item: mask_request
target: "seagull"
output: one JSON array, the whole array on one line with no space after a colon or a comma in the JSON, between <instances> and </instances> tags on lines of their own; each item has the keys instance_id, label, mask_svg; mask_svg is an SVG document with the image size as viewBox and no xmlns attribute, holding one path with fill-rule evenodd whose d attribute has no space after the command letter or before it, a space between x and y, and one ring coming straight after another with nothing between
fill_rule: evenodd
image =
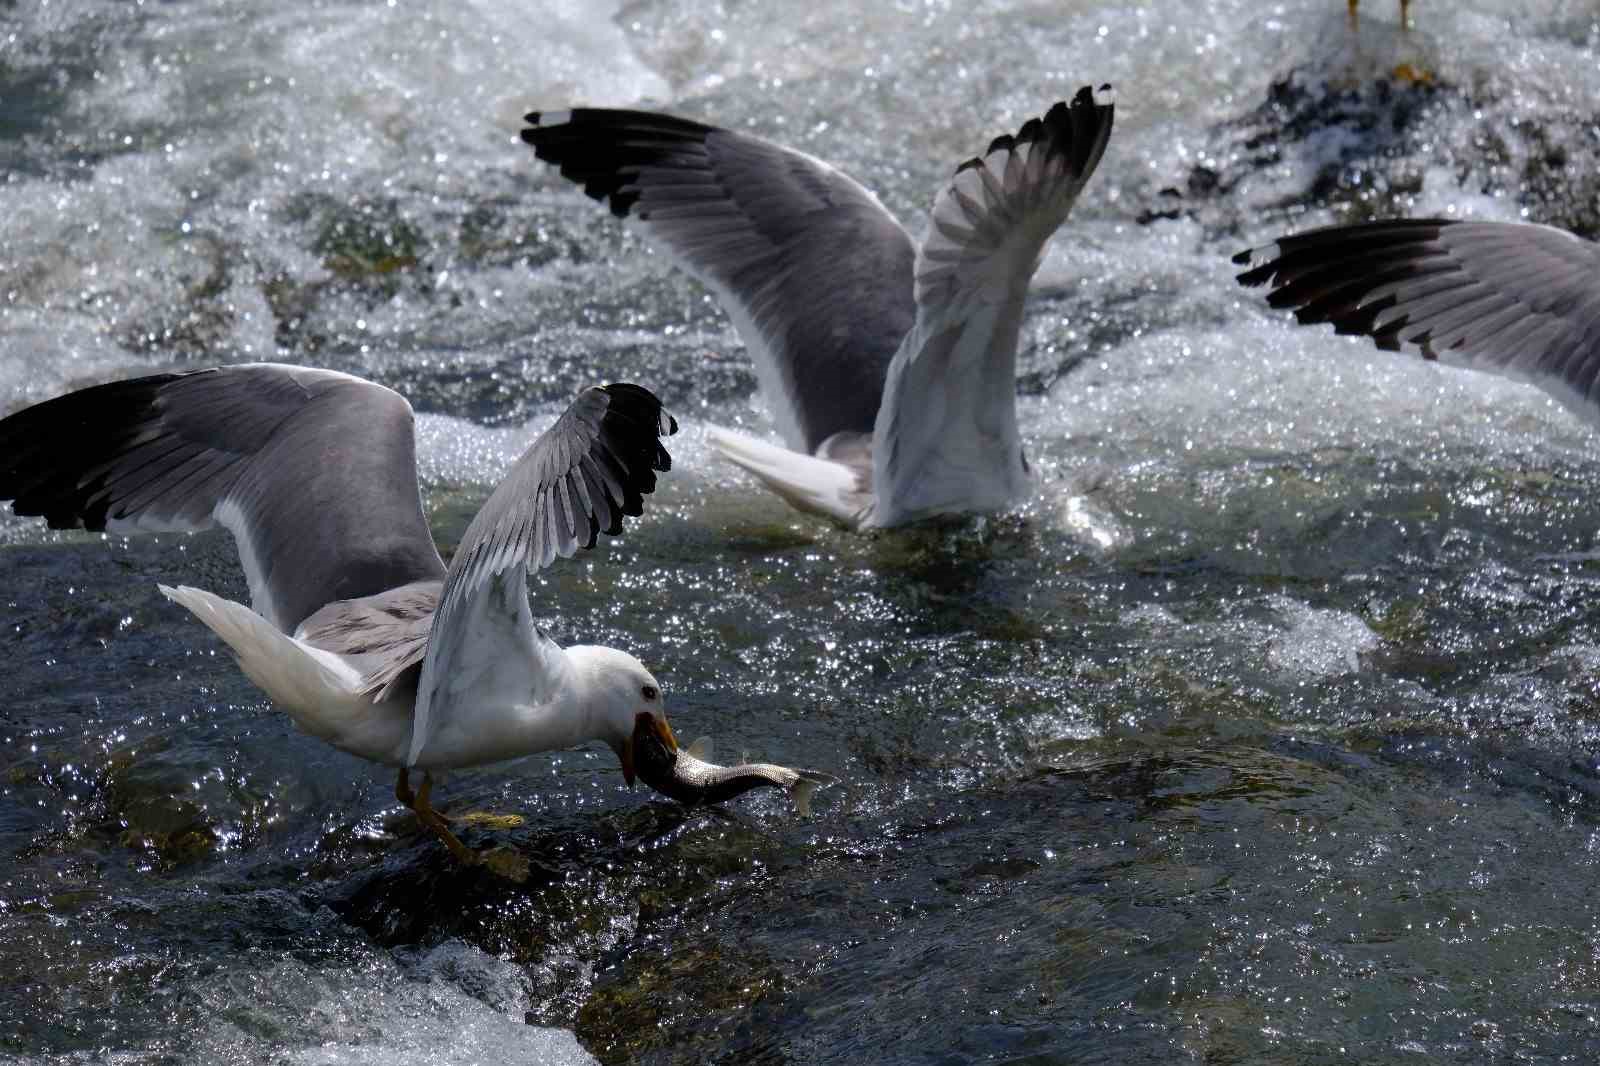
<instances>
[{"instance_id":1,"label":"seagull","mask_svg":"<svg viewBox=\"0 0 1600 1066\"><path fill-rule=\"evenodd\" d=\"M671 463L660 439L678 428L653 394L634 384L588 387L524 453L471 522L447 570L423 515L416 469L412 407L402 396L377 383L330 370L261 363L155 375L93 386L45 401L0 420L0 494L19 516L43 516L51 528L120 532L229 530L251 590L249 607L198 588L158 586L166 597L186 607L232 649L242 671L306 732L354 755L398 769L396 796L464 863L478 862L429 803L434 773L602 740L618 754L626 781L633 782L633 734L642 716L669 749L676 750L657 679L630 653L599 646L560 647L533 623L524 575L594 545L599 532L616 535ZM422 770L420 790L410 789L410 770Z\"/></svg>"},{"instance_id":2,"label":"seagull","mask_svg":"<svg viewBox=\"0 0 1600 1066\"><path fill-rule=\"evenodd\" d=\"M1032 479L1017 429L1014 368L1027 288L1050 236L1063 223L1101 158L1112 129L1113 104L1086 87L959 166L935 199L929 229L920 246L869 190L822 160L750 135L659 113L596 109L529 113L522 140L620 218L633 218L676 264L706 285L725 308L748 349L784 446L713 426L708 437L719 451L797 508L854 528L888 528L941 515L1003 511L1027 497Z\"/></svg>"},{"instance_id":3,"label":"seagull","mask_svg":"<svg viewBox=\"0 0 1600 1066\"><path fill-rule=\"evenodd\" d=\"M1338 333L1370 336L1381 349L1399 351L1404 344L1418 349L1424 359L1501 374L1535 384L1593 423L1600 420L1600 246L1560 229L1537 224L1437 219L1393 219L1310 230L1234 255L1233 263L1253 268L1237 276L1245 286L1269 285L1268 305L1294 310L1300 324L1332 323Z\"/></svg>"}]
</instances>

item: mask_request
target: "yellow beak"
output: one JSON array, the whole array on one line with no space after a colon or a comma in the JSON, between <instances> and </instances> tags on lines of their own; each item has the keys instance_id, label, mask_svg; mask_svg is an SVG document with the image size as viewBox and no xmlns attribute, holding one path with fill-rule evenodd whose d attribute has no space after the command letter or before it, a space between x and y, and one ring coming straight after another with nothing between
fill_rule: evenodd
<instances>
[{"instance_id":1,"label":"yellow beak","mask_svg":"<svg viewBox=\"0 0 1600 1066\"><path fill-rule=\"evenodd\" d=\"M659 716L651 715L651 724L662 741L669 751L676 752L678 748L678 743L664 715Z\"/></svg>"}]
</instances>

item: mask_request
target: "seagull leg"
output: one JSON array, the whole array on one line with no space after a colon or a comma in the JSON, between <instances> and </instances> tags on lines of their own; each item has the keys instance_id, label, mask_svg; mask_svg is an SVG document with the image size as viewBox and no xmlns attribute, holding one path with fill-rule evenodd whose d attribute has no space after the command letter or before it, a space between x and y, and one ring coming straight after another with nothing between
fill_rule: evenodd
<instances>
[{"instance_id":1,"label":"seagull leg","mask_svg":"<svg viewBox=\"0 0 1600 1066\"><path fill-rule=\"evenodd\" d=\"M512 881L523 882L529 876L530 864L527 858L507 848L498 847L482 854L475 852L463 845L447 826L445 816L433 809L429 800L432 784L431 775L426 772L420 791L414 794L410 786L408 770L402 766L398 774L395 791L397 799L415 812L420 822L439 837L460 862L466 865L482 864L497 874ZM469 815L458 820L475 824L490 823L502 828L523 824L519 816L502 816L497 825L494 815Z\"/></svg>"},{"instance_id":2,"label":"seagull leg","mask_svg":"<svg viewBox=\"0 0 1600 1066\"><path fill-rule=\"evenodd\" d=\"M1410 61L1402 61L1393 68L1392 75L1395 80L1414 85L1432 85L1435 80L1434 74L1429 68ZM1409 41L1410 20L1409 15L1410 0L1399 0L1400 22L1400 32L1402 41Z\"/></svg>"},{"instance_id":3,"label":"seagull leg","mask_svg":"<svg viewBox=\"0 0 1600 1066\"><path fill-rule=\"evenodd\" d=\"M1358 12L1359 0L1348 0L1348 11L1350 24L1353 29L1357 27L1358 21Z\"/></svg>"},{"instance_id":4,"label":"seagull leg","mask_svg":"<svg viewBox=\"0 0 1600 1066\"><path fill-rule=\"evenodd\" d=\"M422 785L409 804L422 824L435 834L463 865L476 865L480 859L477 853L468 848L451 832L442 816L431 807L430 800L432 781L431 774L425 771ZM401 782L405 781L406 772L401 770ZM397 795L400 795L400 787L397 783ZM408 782L405 791L410 793Z\"/></svg>"}]
</instances>

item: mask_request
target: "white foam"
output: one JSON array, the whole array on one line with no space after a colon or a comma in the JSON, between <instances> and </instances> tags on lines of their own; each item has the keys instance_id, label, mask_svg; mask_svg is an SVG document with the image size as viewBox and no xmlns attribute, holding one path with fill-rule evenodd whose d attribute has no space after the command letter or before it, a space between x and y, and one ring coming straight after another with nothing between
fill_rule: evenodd
<instances>
[{"instance_id":1,"label":"white foam","mask_svg":"<svg viewBox=\"0 0 1600 1066\"><path fill-rule=\"evenodd\" d=\"M519 969L456 940L399 960L377 952L354 968L313 966L276 953L235 957L192 990L210 1019L186 1060L195 1063L278 1061L317 1066L465 1066L489 1063L526 1063L541 1066L591 1066L596 1062L569 1031L525 1025L527 1002Z\"/></svg>"},{"instance_id":2,"label":"white foam","mask_svg":"<svg viewBox=\"0 0 1600 1066\"><path fill-rule=\"evenodd\" d=\"M619 4L573 0L473 0L427 8L399 3L262 8L242 32L237 12L145 9L138 33L102 32L94 77L64 97L62 124L95 131L92 155L39 142L40 169L10 170L0 186L0 328L7 345L0 367L0 410L46 397L77 381L147 372L197 353L206 362L277 356L272 292L329 280L325 257L307 248L305 205L420 200L428 190L446 190L461 199L492 188L499 174L532 169L531 155L514 137L524 110L574 100L620 105L667 93L666 83L637 57L614 18ZM349 333L393 331L423 312L356 299L349 306ZM23 20L20 37L44 32L53 8Z\"/></svg>"},{"instance_id":3,"label":"white foam","mask_svg":"<svg viewBox=\"0 0 1600 1066\"><path fill-rule=\"evenodd\" d=\"M1378 637L1359 617L1344 611L1314 608L1294 600L1279 597L1275 605L1280 619L1288 627L1270 642L1267 652L1268 665L1285 673L1328 677L1357 672L1361 669L1360 655L1376 650L1380 642Z\"/></svg>"}]
</instances>

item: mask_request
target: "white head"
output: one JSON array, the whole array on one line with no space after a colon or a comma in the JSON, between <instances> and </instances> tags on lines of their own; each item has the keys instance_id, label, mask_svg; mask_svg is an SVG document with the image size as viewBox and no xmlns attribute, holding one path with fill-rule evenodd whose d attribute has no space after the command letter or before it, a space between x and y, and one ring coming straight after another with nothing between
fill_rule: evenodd
<instances>
[{"instance_id":1,"label":"white head","mask_svg":"<svg viewBox=\"0 0 1600 1066\"><path fill-rule=\"evenodd\" d=\"M566 649L580 676L592 734L612 747L620 760L625 779L631 785L635 779L633 734L637 722L644 716L670 750L676 751L677 743L667 722L661 685L639 660L627 653L602 646L576 645Z\"/></svg>"}]
</instances>

